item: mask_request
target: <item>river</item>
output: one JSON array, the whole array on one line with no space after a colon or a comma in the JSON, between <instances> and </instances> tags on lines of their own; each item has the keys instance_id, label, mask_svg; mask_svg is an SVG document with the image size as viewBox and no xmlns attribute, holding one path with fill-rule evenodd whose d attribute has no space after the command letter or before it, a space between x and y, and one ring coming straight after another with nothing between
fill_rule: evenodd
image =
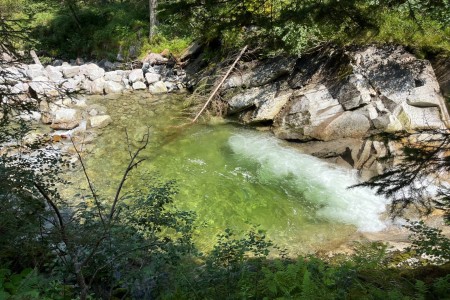
<instances>
[{"instance_id":1,"label":"river","mask_svg":"<svg viewBox=\"0 0 450 300\"><path fill-rule=\"evenodd\" d=\"M133 147L137 147L142 136L149 128L150 136L149 144L141 156L146 159L126 182L128 190L147 184L152 180L175 180L179 191L175 199L176 206L180 209L195 211L197 218L194 239L199 248L207 251L214 245L216 236L228 227L240 233L255 227L266 231L268 238L292 255L311 253L320 250L334 249L346 242L358 231L376 232L385 229L386 223L379 216L386 210L386 200L374 194L371 190L364 188L347 189L358 181L356 171L341 168L300 152L287 143L277 139L270 134L241 126L230 121L220 121L184 126L178 126L190 121L182 108L185 95L155 97L147 94L135 94L112 99L99 97L89 99L89 104L99 110L106 109L114 122L102 130L91 146L93 150L85 157L89 175L103 199L111 199L129 159L126 130ZM71 175L73 184L80 186L83 180L81 172Z\"/></svg>"}]
</instances>

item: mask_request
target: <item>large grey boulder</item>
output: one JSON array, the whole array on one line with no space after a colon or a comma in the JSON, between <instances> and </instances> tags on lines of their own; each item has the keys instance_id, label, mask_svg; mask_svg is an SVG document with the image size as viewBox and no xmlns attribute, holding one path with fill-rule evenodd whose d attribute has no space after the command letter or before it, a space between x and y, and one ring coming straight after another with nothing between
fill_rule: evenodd
<instances>
[{"instance_id":1,"label":"large grey boulder","mask_svg":"<svg viewBox=\"0 0 450 300\"><path fill-rule=\"evenodd\" d=\"M80 67L78 66L63 65L61 68L61 70L64 76L64 78L71 78L79 74L80 70Z\"/></svg>"},{"instance_id":2,"label":"large grey boulder","mask_svg":"<svg viewBox=\"0 0 450 300\"><path fill-rule=\"evenodd\" d=\"M44 96L55 97L59 95L58 87L57 86L54 82L50 81L48 77L42 76L38 77L36 77L30 82L29 83L29 87L40 97Z\"/></svg>"},{"instance_id":3,"label":"large grey boulder","mask_svg":"<svg viewBox=\"0 0 450 300\"><path fill-rule=\"evenodd\" d=\"M140 81L137 81L132 84L132 88L135 90L143 90L147 89L147 87L145 83Z\"/></svg>"},{"instance_id":4,"label":"large grey boulder","mask_svg":"<svg viewBox=\"0 0 450 300\"><path fill-rule=\"evenodd\" d=\"M227 113L238 115L240 122L268 126L278 138L302 141L303 149L308 149L309 145L314 145L313 154L360 169L364 167L366 174L378 174L383 171L383 165L375 160L386 155L387 149L400 150L400 145L388 145L380 142L370 141L370 136L383 132L396 133L394 132L447 128L449 124L449 116L435 75L428 61L418 59L401 47L391 46L369 46L358 48L321 50L297 59L293 57L291 62L280 59L279 64L275 61L243 63L226 81L221 90L221 99L227 103Z\"/></svg>"},{"instance_id":5,"label":"large grey boulder","mask_svg":"<svg viewBox=\"0 0 450 300\"><path fill-rule=\"evenodd\" d=\"M63 75L59 67L56 67L49 65L45 68L48 77L51 81L55 82L59 82L63 80Z\"/></svg>"},{"instance_id":6,"label":"large grey boulder","mask_svg":"<svg viewBox=\"0 0 450 300\"><path fill-rule=\"evenodd\" d=\"M75 109L61 107L55 110L52 115L52 121L51 128L59 130L59 129L63 130L67 130L72 129L79 125L81 121L81 115L79 111Z\"/></svg>"},{"instance_id":7,"label":"large grey boulder","mask_svg":"<svg viewBox=\"0 0 450 300\"><path fill-rule=\"evenodd\" d=\"M168 91L166 85L163 81L159 81L154 83L149 86L149 92L152 94L160 94L167 93Z\"/></svg>"},{"instance_id":8,"label":"large grey boulder","mask_svg":"<svg viewBox=\"0 0 450 300\"><path fill-rule=\"evenodd\" d=\"M96 65L97 64L89 63L91 64L86 64L81 66L80 69L80 74L85 75L85 77L90 79L90 80L94 81L97 79L102 78L105 74L105 70Z\"/></svg>"},{"instance_id":9,"label":"large grey boulder","mask_svg":"<svg viewBox=\"0 0 450 300\"><path fill-rule=\"evenodd\" d=\"M149 72L145 74L145 77L147 84L151 84L157 82L161 80L161 75L155 73L151 73Z\"/></svg>"},{"instance_id":10,"label":"large grey boulder","mask_svg":"<svg viewBox=\"0 0 450 300\"><path fill-rule=\"evenodd\" d=\"M27 74L28 78L32 80L38 77L47 77L47 73L45 69L42 65L36 64L32 64L28 66Z\"/></svg>"},{"instance_id":11,"label":"large grey boulder","mask_svg":"<svg viewBox=\"0 0 450 300\"><path fill-rule=\"evenodd\" d=\"M368 118L360 113L347 111L338 115L327 122L318 127L315 131L313 135L319 139L325 141L335 140L343 138L355 138L364 137L370 129L371 125Z\"/></svg>"},{"instance_id":12,"label":"large grey boulder","mask_svg":"<svg viewBox=\"0 0 450 300\"><path fill-rule=\"evenodd\" d=\"M106 72L104 78L107 81L122 82L123 76L123 75L116 71L109 71L111 72Z\"/></svg>"},{"instance_id":13,"label":"large grey boulder","mask_svg":"<svg viewBox=\"0 0 450 300\"><path fill-rule=\"evenodd\" d=\"M104 94L104 90L106 83L106 82L102 77L92 81L92 83L90 87L90 92L93 94L100 94L100 95Z\"/></svg>"},{"instance_id":14,"label":"large grey boulder","mask_svg":"<svg viewBox=\"0 0 450 300\"><path fill-rule=\"evenodd\" d=\"M138 81L143 82L144 80L144 75L142 69L135 69L131 71L128 77L129 82L130 84L134 83Z\"/></svg>"},{"instance_id":15,"label":"large grey boulder","mask_svg":"<svg viewBox=\"0 0 450 300\"><path fill-rule=\"evenodd\" d=\"M120 93L123 91L124 87L120 82L112 81L106 81L105 85L104 86L105 93L108 94Z\"/></svg>"},{"instance_id":16,"label":"large grey boulder","mask_svg":"<svg viewBox=\"0 0 450 300\"><path fill-rule=\"evenodd\" d=\"M112 118L108 115L102 115L98 116L91 116L90 119L90 126L93 128L103 128L110 124L112 122Z\"/></svg>"},{"instance_id":17,"label":"large grey boulder","mask_svg":"<svg viewBox=\"0 0 450 300\"><path fill-rule=\"evenodd\" d=\"M342 85L342 86L338 93L337 98L339 102L345 110L350 110L369 104L376 96L376 92L370 85L367 79L366 79L360 74L351 74L348 78L346 83Z\"/></svg>"},{"instance_id":18,"label":"large grey boulder","mask_svg":"<svg viewBox=\"0 0 450 300\"><path fill-rule=\"evenodd\" d=\"M274 131L277 136L284 139L289 139L306 141L316 139L320 139L323 137L317 133L320 132L319 127L333 119L344 111L337 99L333 98L325 86L320 85L313 87L308 87L302 90L296 92L289 102L275 119L274 126Z\"/></svg>"},{"instance_id":19,"label":"large grey boulder","mask_svg":"<svg viewBox=\"0 0 450 300\"><path fill-rule=\"evenodd\" d=\"M256 108L252 114L244 116L243 120L246 123L258 123L273 120L285 104L289 99L292 93L293 92L284 86L282 87L277 84L273 84L271 85L267 85L263 87L257 87L249 89L244 92L233 97L228 102L228 113L233 114L251 108Z\"/></svg>"}]
</instances>

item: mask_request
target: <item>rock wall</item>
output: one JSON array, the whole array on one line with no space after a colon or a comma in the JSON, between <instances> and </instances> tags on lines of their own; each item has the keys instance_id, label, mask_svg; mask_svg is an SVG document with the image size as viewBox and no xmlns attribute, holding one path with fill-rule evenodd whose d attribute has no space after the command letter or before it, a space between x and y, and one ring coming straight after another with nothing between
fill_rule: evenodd
<instances>
[{"instance_id":1,"label":"rock wall","mask_svg":"<svg viewBox=\"0 0 450 300\"><path fill-rule=\"evenodd\" d=\"M355 168L371 170L377 174L382 168L375 159L384 156L390 150L394 150L395 146L369 140L370 136L383 132L412 131L422 129L446 129L450 120L440 88L433 69L429 61L418 59L401 47L388 46L382 47L369 46L362 48L344 49L330 48L311 53L299 58L276 58L257 63L253 62L242 63L237 71L224 84L221 93L227 107L227 114L237 116L241 122L258 126L269 126L276 136L283 139L301 142L300 147L306 151L317 156L345 162Z\"/></svg>"}]
</instances>

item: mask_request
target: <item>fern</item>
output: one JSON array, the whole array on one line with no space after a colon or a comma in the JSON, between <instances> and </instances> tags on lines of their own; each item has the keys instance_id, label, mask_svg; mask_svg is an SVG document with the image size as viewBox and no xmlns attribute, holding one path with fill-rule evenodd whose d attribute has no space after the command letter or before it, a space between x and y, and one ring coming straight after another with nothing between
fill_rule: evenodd
<instances>
[{"instance_id":1,"label":"fern","mask_svg":"<svg viewBox=\"0 0 450 300\"><path fill-rule=\"evenodd\" d=\"M303 276L302 287L301 298L306 300L311 299L315 299L316 291L313 281L311 279L311 275L309 271L307 270L306 270Z\"/></svg>"}]
</instances>

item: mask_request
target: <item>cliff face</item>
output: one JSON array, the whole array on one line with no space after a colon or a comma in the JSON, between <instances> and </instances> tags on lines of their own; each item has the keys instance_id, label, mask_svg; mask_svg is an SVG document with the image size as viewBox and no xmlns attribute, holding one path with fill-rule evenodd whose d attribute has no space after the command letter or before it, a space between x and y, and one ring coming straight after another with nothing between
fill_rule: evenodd
<instances>
[{"instance_id":1,"label":"cliff face","mask_svg":"<svg viewBox=\"0 0 450 300\"><path fill-rule=\"evenodd\" d=\"M385 143L373 141L368 137L378 133L421 130L431 130L448 128L449 117L441 91L430 61L418 59L401 47L389 46L380 47L368 46L363 48L351 49L340 49L330 48L305 55L300 58L280 57L260 62L243 62L233 75L228 78L222 88L221 94L227 108L227 116L235 115L243 123L258 126L268 126L278 138L302 142L305 151L317 156L342 160L359 169L370 169L378 173L383 166L377 165L376 158L386 155L387 151L394 151L397 147Z\"/></svg>"}]
</instances>

